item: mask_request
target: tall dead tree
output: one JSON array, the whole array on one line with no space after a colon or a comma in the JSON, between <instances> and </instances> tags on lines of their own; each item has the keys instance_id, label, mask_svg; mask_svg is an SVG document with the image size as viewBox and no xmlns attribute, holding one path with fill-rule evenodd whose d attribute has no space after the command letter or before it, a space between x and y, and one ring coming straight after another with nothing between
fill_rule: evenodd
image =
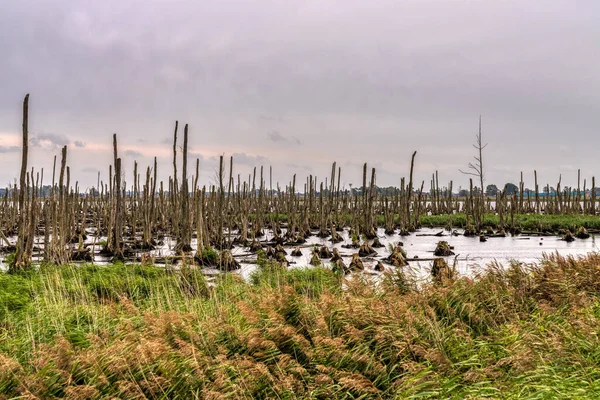
<instances>
[{"instance_id":1,"label":"tall dead tree","mask_svg":"<svg viewBox=\"0 0 600 400\"><path fill-rule=\"evenodd\" d=\"M480 202L478 209L479 209L480 219L478 222L481 223L481 218L483 217L484 197L484 174L482 157L483 149L487 148L487 143L483 145L482 138L482 129L481 116L479 116L479 126L478 133L476 136L476 142L472 145L477 151L478 155L474 156L475 163L468 163L468 171L458 170L462 173L466 175L470 175L479 178L480 186L479 194ZM481 228L480 226L477 228Z\"/></svg>"},{"instance_id":2,"label":"tall dead tree","mask_svg":"<svg viewBox=\"0 0 600 400\"><path fill-rule=\"evenodd\" d=\"M29 93L24 98L23 107L22 138L23 139L22 152L22 159L19 184L19 194L18 198L19 210L19 218L18 235L14 263L10 266L11 270L19 270L27 268L29 265L31 260L27 259L26 244L26 237L27 233L26 226L27 216L25 210L26 172L27 174L28 140L28 109Z\"/></svg>"},{"instance_id":3,"label":"tall dead tree","mask_svg":"<svg viewBox=\"0 0 600 400\"><path fill-rule=\"evenodd\" d=\"M188 125L186 124L184 128L183 159L182 179L181 186L180 210L181 214L179 219L180 223L180 226L178 234L178 241L176 247L176 251L187 252L191 251L191 240L189 208L188 204L189 196L187 172L188 133Z\"/></svg>"}]
</instances>

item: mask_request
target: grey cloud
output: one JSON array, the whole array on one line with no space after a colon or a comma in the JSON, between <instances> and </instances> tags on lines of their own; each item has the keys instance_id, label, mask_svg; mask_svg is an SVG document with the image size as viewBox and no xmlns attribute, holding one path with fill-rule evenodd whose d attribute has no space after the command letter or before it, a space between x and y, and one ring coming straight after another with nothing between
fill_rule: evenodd
<instances>
[{"instance_id":1,"label":"grey cloud","mask_svg":"<svg viewBox=\"0 0 600 400\"><path fill-rule=\"evenodd\" d=\"M269 160L265 157L260 155L253 156L245 153L234 153L232 154L234 165L238 164L243 165L250 166L254 167L254 166L258 167L259 166L268 164Z\"/></svg>"},{"instance_id":2,"label":"grey cloud","mask_svg":"<svg viewBox=\"0 0 600 400\"><path fill-rule=\"evenodd\" d=\"M131 157L142 157L143 155L142 153L134 150L126 150L125 153L126 156Z\"/></svg>"},{"instance_id":3,"label":"grey cloud","mask_svg":"<svg viewBox=\"0 0 600 400\"><path fill-rule=\"evenodd\" d=\"M53 149L62 147L69 144L69 140L66 136L61 134L43 133L39 133L37 134L33 134L30 141L31 141L32 146L36 147L49 148Z\"/></svg>"},{"instance_id":4,"label":"grey cloud","mask_svg":"<svg viewBox=\"0 0 600 400\"><path fill-rule=\"evenodd\" d=\"M267 134L268 139L274 142L285 142L289 140L277 131L272 131Z\"/></svg>"},{"instance_id":5,"label":"grey cloud","mask_svg":"<svg viewBox=\"0 0 600 400\"><path fill-rule=\"evenodd\" d=\"M75 147L82 148L83 148L87 145L84 142L80 141L74 141L73 145L74 143Z\"/></svg>"},{"instance_id":6,"label":"grey cloud","mask_svg":"<svg viewBox=\"0 0 600 400\"><path fill-rule=\"evenodd\" d=\"M18 152L22 149L18 146L0 146L0 153L9 153Z\"/></svg>"},{"instance_id":7,"label":"grey cloud","mask_svg":"<svg viewBox=\"0 0 600 400\"><path fill-rule=\"evenodd\" d=\"M276 131L272 131L267 134L268 141L269 140L275 142L289 142L291 141L299 145L301 144L301 141L295 136L291 136L293 137L289 138L281 134L280 132Z\"/></svg>"}]
</instances>

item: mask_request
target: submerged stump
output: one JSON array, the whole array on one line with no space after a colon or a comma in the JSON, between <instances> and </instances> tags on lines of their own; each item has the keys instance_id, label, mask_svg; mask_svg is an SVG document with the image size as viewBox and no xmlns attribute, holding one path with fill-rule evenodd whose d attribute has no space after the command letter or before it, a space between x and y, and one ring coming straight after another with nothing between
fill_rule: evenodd
<instances>
[{"instance_id":1,"label":"submerged stump","mask_svg":"<svg viewBox=\"0 0 600 400\"><path fill-rule=\"evenodd\" d=\"M333 243L338 243L343 241L343 239L341 235L335 230L332 230L332 234L330 239L329 240Z\"/></svg>"},{"instance_id":2,"label":"submerged stump","mask_svg":"<svg viewBox=\"0 0 600 400\"><path fill-rule=\"evenodd\" d=\"M267 246L265 253L268 258L274 258L276 256L276 252L274 248L271 246Z\"/></svg>"},{"instance_id":3,"label":"submerged stump","mask_svg":"<svg viewBox=\"0 0 600 400\"><path fill-rule=\"evenodd\" d=\"M366 242L364 242L360 247L358 255L361 257L369 257L376 256L377 252Z\"/></svg>"},{"instance_id":4,"label":"submerged stump","mask_svg":"<svg viewBox=\"0 0 600 400\"><path fill-rule=\"evenodd\" d=\"M577 231L575 236L579 239L586 239L590 237L590 235L585 227L580 227Z\"/></svg>"},{"instance_id":5,"label":"submerged stump","mask_svg":"<svg viewBox=\"0 0 600 400\"><path fill-rule=\"evenodd\" d=\"M241 268L240 264L239 263L233 256L230 250L222 250L219 256L220 260L219 261L219 266L221 270L228 271L236 270Z\"/></svg>"},{"instance_id":6,"label":"submerged stump","mask_svg":"<svg viewBox=\"0 0 600 400\"><path fill-rule=\"evenodd\" d=\"M356 254L353 254L352 259L349 266L349 270L353 272L360 271L364 270L364 265L359 255L359 254L354 253Z\"/></svg>"},{"instance_id":7,"label":"submerged stump","mask_svg":"<svg viewBox=\"0 0 600 400\"><path fill-rule=\"evenodd\" d=\"M572 242L576 239L570 231L567 231L565 235L561 239L567 242Z\"/></svg>"},{"instance_id":8,"label":"submerged stump","mask_svg":"<svg viewBox=\"0 0 600 400\"><path fill-rule=\"evenodd\" d=\"M341 259L339 259L332 263L332 269L335 273L342 274L346 274L348 273L348 269L347 267Z\"/></svg>"},{"instance_id":9,"label":"submerged stump","mask_svg":"<svg viewBox=\"0 0 600 400\"><path fill-rule=\"evenodd\" d=\"M319 251L319 254L320 258L331 258L332 256L332 254L330 250L326 246L322 246Z\"/></svg>"},{"instance_id":10,"label":"submerged stump","mask_svg":"<svg viewBox=\"0 0 600 400\"><path fill-rule=\"evenodd\" d=\"M275 258L278 259L279 259L280 255L287 256L287 253L284 248L281 244L279 244L275 247L274 252L275 250Z\"/></svg>"},{"instance_id":11,"label":"submerged stump","mask_svg":"<svg viewBox=\"0 0 600 400\"><path fill-rule=\"evenodd\" d=\"M374 266L374 270L378 272L384 272L385 270L385 268L381 261L378 261L376 265Z\"/></svg>"},{"instance_id":12,"label":"submerged stump","mask_svg":"<svg viewBox=\"0 0 600 400\"><path fill-rule=\"evenodd\" d=\"M376 237L373 242L371 246L374 248L381 248L385 246L380 242L379 237Z\"/></svg>"},{"instance_id":13,"label":"submerged stump","mask_svg":"<svg viewBox=\"0 0 600 400\"><path fill-rule=\"evenodd\" d=\"M400 268L409 264L407 263L406 258L406 252L401 248L402 247L398 245L396 246L395 246L391 254L383 260L385 261L391 265L397 268Z\"/></svg>"},{"instance_id":14,"label":"submerged stump","mask_svg":"<svg viewBox=\"0 0 600 400\"><path fill-rule=\"evenodd\" d=\"M313 252L310 262L310 265L315 266L319 266L321 265L321 261L318 250L315 249Z\"/></svg>"},{"instance_id":15,"label":"submerged stump","mask_svg":"<svg viewBox=\"0 0 600 400\"><path fill-rule=\"evenodd\" d=\"M259 241L255 240L253 240L250 244L249 248L249 252L254 253L255 253L262 249L262 246Z\"/></svg>"},{"instance_id":16,"label":"submerged stump","mask_svg":"<svg viewBox=\"0 0 600 400\"><path fill-rule=\"evenodd\" d=\"M445 279L447 279L451 277L450 269L445 259L441 258L435 258L432 265L431 273L433 280L437 283L441 283Z\"/></svg>"},{"instance_id":17,"label":"submerged stump","mask_svg":"<svg viewBox=\"0 0 600 400\"><path fill-rule=\"evenodd\" d=\"M450 256L455 254L452 250L450 246L447 241L439 241L436 246L436 248L434 251L434 255L438 257L441 257Z\"/></svg>"},{"instance_id":18,"label":"submerged stump","mask_svg":"<svg viewBox=\"0 0 600 400\"><path fill-rule=\"evenodd\" d=\"M464 236L469 237L473 237L478 235L478 233L476 229L471 225L469 225L465 228L464 232Z\"/></svg>"},{"instance_id":19,"label":"submerged stump","mask_svg":"<svg viewBox=\"0 0 600 400\"><path fill-rule=\"evenodd\" d=\"M292 249L291 256L295 257L299 257L303 255L301 250L299 246L297 246L293 251Z\"/></svg>"},{"instance_id":20,"label":"submerged stump","mask_svg":"<svg viewBox=\"0 0 600 400\"><path fill-rule=\"evenodd\" d=\"M342 260L342 258L340 254L338 249L336 248L334 248L332 257L330 261L335 263L336 261L341 260Z\"/></svg>"}]
</instances>

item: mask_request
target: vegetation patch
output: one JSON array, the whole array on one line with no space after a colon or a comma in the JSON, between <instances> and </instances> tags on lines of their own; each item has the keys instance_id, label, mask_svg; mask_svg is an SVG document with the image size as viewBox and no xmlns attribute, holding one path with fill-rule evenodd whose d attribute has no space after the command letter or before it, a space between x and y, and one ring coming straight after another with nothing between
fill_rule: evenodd
<instances>
[{"instance_id":1,"label":"vegetation patch","mask_svg":"<svg viewBox=\"0 0 600 400\"><path fill-rule=\"evenodd\" d=\"M398 269L389 270L378 284L354 276L348 280L326 268L288 269L263 257L259 268L248 284L232 274L220 275L211 287L197 268L188 267L170 272L158 267L134 265L42 267L38 273L24 275L0 274L2 310L0 352L0 394L6 398L23 396L97 398L111 397L182 398L324 398L339 399L374 398L597 398L600 394L600 340L596 334L600 329L600 254L577 258L549 255L538 265L491 266L474 279L440 273L432 283L416 285Z\"/></svg>"}]
</instances>

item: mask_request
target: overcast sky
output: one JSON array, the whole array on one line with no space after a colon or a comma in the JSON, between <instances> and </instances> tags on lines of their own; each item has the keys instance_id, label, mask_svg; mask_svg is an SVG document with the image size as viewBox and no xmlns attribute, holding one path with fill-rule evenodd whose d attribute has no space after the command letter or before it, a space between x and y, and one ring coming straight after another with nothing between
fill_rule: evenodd
<instances>
[{"instance_id":1,"label":"overcast sky","mask_svg":"<svg viewBox=\"0 0 600 400\"><path fill-rule=\"evenodd\" d=\"M483 117L485 183L518 182L521 170L531 187L535 168L541 181L555 183L562 172L563 183L574 184L580 167L583 177L600 176L598 125L600 118L600 0L394 0L286 1L48 0L4 0L0 16L0 187L19 176L21 111L23 96L30 92L30 131L32 147L30 165L50 173L53 156L67 143L72 176L84 188L95 184L98 170L105 182L112 158L111 135L117 132L128 183L132 181L134 159L144 169L159 157L159 176L165 180L170 172L171 142L175 119L190 126L190 164L201 158L202 184L212 180L219 155L234 156L234 173L245 177L254 165L273 166L274 178L285 185L295 172L302 183L308 174L328 176L333 160L342 168L342 182L359 186L363 161L377 168L378 185L398 185L402 176L408 176L411 152L417 151L415 178L428 184L432 173L438 169L442 185L453 179L455 188L468 186L468 178L460 173L472 159L479 114Z\"/></svg>"}]
</instances>

